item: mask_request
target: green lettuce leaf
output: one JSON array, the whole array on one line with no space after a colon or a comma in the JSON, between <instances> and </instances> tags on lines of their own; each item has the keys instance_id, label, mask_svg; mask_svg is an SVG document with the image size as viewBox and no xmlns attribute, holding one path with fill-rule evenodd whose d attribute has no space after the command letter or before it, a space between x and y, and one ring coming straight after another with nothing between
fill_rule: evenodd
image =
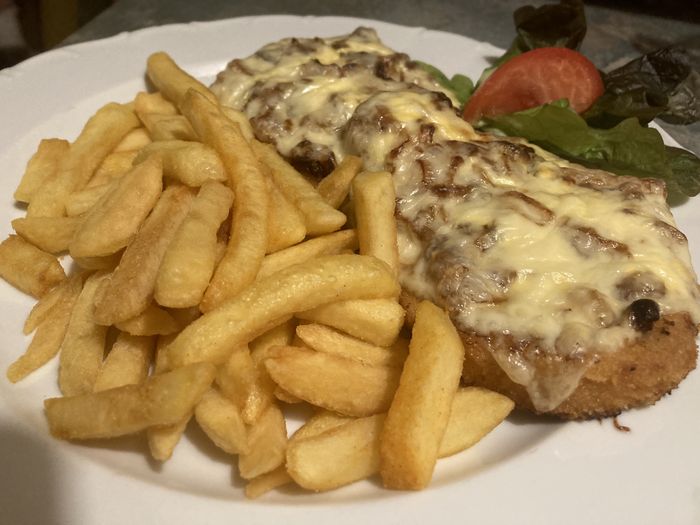
<instances>
[{"instance_id":1,"label":"green lettuce leaf","mask_svg":"<svg viewBox=\"0 0 700 525\"><path fill-rule=\"evenodd\" d=\"M414 61L415 64L430 74L439 84L453 93L459 102L462 108L471 95L474 89L474 85L470 78L461 74L454 75L450 80L441 70L434 66L420 61Z\"/></svg>"}]
</instances>

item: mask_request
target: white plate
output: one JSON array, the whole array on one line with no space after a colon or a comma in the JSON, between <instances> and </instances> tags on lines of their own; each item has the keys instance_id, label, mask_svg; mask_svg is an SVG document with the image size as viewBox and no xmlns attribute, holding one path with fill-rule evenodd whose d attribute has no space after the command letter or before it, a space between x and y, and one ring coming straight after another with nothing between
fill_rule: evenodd
<instances>
[{"instance_id":1,"label":"white plate","mask_svg":"<svg viewBox=\"0 0 700 525\"><path fill-rule=\"evenodd\" d=\"M430 489L415 494L381 490L375 480L354 485L332 493L313 495L291 490L272 493L253 503L242 498L241 481L231 474L230 459L213 447L193 424L171 460L160 468L148 461L142 439L133 438L89 445L75 445L50 439L42 412L42 399L57 394L55 362L15 386L0 378L0 523L82 524L233 523L403 523L678 523L700 523L700 458L696 443L700 428L700 376L694 371L677 392L652 408L625 413L620 421L633 429L628 434L615 430L611 422L563 423L516 415L467 453L440 462ZM166 50L187 70L208 81L231 58L248 55L267 42L288 36L328 36L345 33L362 24L376 27L385 43L451 73L462 72L475 78L486 65L485 57L500 55L498 48L457 35L360 19L269 16L160 27L52 51L0 72L0 225L2 237L10 232L9 220L23 214L10 198L25 164L41 138L52 136L74 138L87 118L101 105L110 100L127 101L144 85L145 58L153 51ZM0 289L2 347L0 369L4 370L23 350L29 340L21 335L21 325L33 301L1 282ZM695 261L700 259L700 211L695 200L675 210L681 229L688 234Z\"/></svg>"}]
</instances>

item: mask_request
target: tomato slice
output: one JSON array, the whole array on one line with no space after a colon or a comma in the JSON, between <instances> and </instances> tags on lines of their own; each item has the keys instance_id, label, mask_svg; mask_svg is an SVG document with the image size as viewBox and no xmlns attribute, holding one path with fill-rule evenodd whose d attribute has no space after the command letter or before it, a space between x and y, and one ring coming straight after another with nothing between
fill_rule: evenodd
<instances>
[{"instance_id":1,"label":"tomato slice","mask_svg":"<svg viewBox=\"0 0 700 525\"><path fill-rule=\"evenodd\" d=\"M513 58L495 70L492 74L472 96L465 107L463 117L470 122L476 122L483 116L493 116L511 113L564 98L568 99L570 105L577 113L581 113L590 107L593 103L605 90L601 77L594 64L584 56L576 51L566 48L540 48L526 52Z\"/></svg>"}]
</instances>

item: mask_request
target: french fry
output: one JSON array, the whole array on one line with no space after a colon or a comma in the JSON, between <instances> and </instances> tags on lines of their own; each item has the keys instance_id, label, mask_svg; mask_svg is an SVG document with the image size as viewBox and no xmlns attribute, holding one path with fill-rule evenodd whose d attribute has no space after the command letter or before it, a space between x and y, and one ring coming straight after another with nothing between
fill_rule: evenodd
<instances>
[{"instance_id":1,"label":"french fry","mask_svg":"<svg viewBox=\"0 0 700 525\"><path fill-rule=\"evenodd\" d=\"M112 153L131 152L139 150L143 147L151 143L152 139L145 128L139 127L129 132L119 143L114 149Z\"/></svg>"},{"instance_id":2,"label":"french fry","mask_svg":"<svg viewBox=\"0 0 700 525\"><path fill-rule=\"evenodd\" d=\"M82 279L80 275L76 274L57 287L56 300L48 311L39 319L35 318L39 324L35 334L26 352L10 365L7 371L7 377L13 383L22 379L45 364L57 354L64 339L74 305L80 293L82 286Z\"/></svg>"},{"instance_id":3,"label":"french fry","mask_svg":"<svg viewBox=\"0 0 700 525\"><path fill-rule=\"evenodd\" d=\"M306 234L306 228L304 223L304 219L300 211L294 206L268 177L267 181L270 198L268 229L268 244L266 253L276 252L285 248L295 245L303 240Z\"/></svg>"},{"instance_id":4,"label":"french fry","mask_svg":"<svg viewBox=\"0 0 700 525\"><path fill-rule=\"evenodd\" d=\"M286 347L282 353L263 361L272 379L286 391L314 405L346 415L359 417L381 413L389 408L402 370L396 368L365 365L357 361L338 356L296 347Z\"/></svg>"},{"instance_id":5,"label":"french fry","mask_svg":"<svg viewBox=\"0 0 700 525\"><path fill-rule=\"evenodd\" d=\"M232 455L249 453L251 448L248 441L248 432L244 423L238 406L228 398L222 395L218 390L211 388L204 395L197 405L194 412L197 423L217 447Z\"/></svg>"},{"instance_id":6,"label":"french fry","mask_svg":"<svg viewBox=\"0 0 700 525\"><path fill-rule=\"evenodd\" d=\"M23 328L23 333L26 335L34 331L51 313L54 307L63 297L67 287L71 286L71 278L67 278L44 294L35 304L26 319Z\"/></svg>"},{"instance_id":7,"label":"french fry","mask_svg":"<svg viewBox=\"0 0 700 525\"><path fill-rule=\"evenodd\" d=\"M374 345L344 334L332 328L317 324L301 324L296 328L296 332L299 337L308 347L320 352L324 352L356 360L364 364L372 366L379 366L402 367L408 353L408 342L404 339L398 339L392 347L382 347Z\"/></svg>"},{"instance_id":8,"label":"french fry","mask_svg":"<svg viewBox=\"0 0 700 525\"><path fill-rule=\"evenodd\" d=\"M368 477L376 472L379 462L379 437L385 417L384 413L350 421L313 436L291 441L287 450L286 459L287 470L292 479L303 488L316 491L327 491Z\"/></svg>"},{"instance_id":9,"label":"french fry","mask_svg":"<svg viewBox=\"0 0 700 525\"><path fill-rule=\"evenodd\" d=\"M90 257L111 255L129 244L160 197L162 190L162 168L160 159L155 157L133 169L130 173L121 178L115 184L94 206L76 232L70 246L70 255L75 258Z\"/></svg>"},{"instance_id":10,"label":"french fry","mask_svg":"<svg viewBox=\"0 0 700 525\"><path fill-rule=\"evenodd\" d=\"M193 141L197 139L197 135L186 118L181 115L164 115L149 113L140 113L138 116L146 128L153 141Z\"/></svg>"},{"instance_id":11,"label":"french fry","mask_svg":"<svg viewBox=\"0 0 700 525\"><path fill-rule=\"evenodd\" d=\"M100 392L60 398L45 399L45 410L52 436L62 439L82 439L116 437L140 431L153 426L161 426L176 423L189 413L207 390L213 381L215 370L213 366L207 363L199 363L152 377L140 385L128 385Z\"/></svg>"},{"instance_id":12,"label":"french fry","mask_svg":"<svg viewBox=\"0 0 700 525\"><path fill-rule=\"evenodd\" d=\"M300 440L319 435L327 431L345 424L355 419L325 410L320 410L301 426L292 436L289 441L290 445Z\"/></svg>"},{"instance_id":13,"label":"french fry","mask_svg":"<svg viewBox=\"0 0 700 525\"><path fill-rule=\"evenodd\" d=\"M117 185L113 180L97 186L89 186L82 190L72 193L66 200L65 206L68 217L76 217L90 212L99 201L108 193L114 189Z\"/></svg>"},{"instance_id":14,"label":"french fry","mask_svg":"<svg viewBox=\"0 0 700 525\"><path fill-rule=\"evenodd\" d=\"M370 343L380 346L390 346L395 342L403 325L405 314L404 310L396 301L388 299L377 299L373 300L358 300L338 302L323 305L307 311L303 311L296 314L297 318L330 326Z\"/></svg>"},{"instance_id":15,"label":"french fry","mask_svg":"<svg viewBox=\"0 0 700 525\"><path fill-rule=\"evenodd\" d=\"M287 433L285 419L279 408L274 404L270 404L259 417L255 424L250 427L248 437L250 448L249 452L239 455L238 466L241 477L245 479L252 479L275 469L284 463L287 444Z\"/></svg>"},{"instance_id":16,"label":"french fry","mask_svg":"<svg viewBox=\"0 0 700 525\"><path fill-rule=\"evenodd\" d=\"M221 110L227 118L239 125L242 134L249 143L253 140L255 136L249 120L244 113L227 106L220 106Z\"/></svg>"},{"instance_id":17,"label":"french fry","mask_svg":"<svg viewBox=\"0 0 700 525\"><path fill-rule=\"evenodd\" d=\"M153 211L125 251L117 268L101 286L96 295L94 317L97 322L106 325L116 324L135 317L145 310L151 303L160 264L167 248L188 211L193 196L185 186L170 186L163 193Z\"/></svg>"},{"instance_id":18,"label":"french fry","mask_svg":"<svg viewBox=\"0 0 700 525\"><path fill-rule=\"evenodd\" d=\"M268 226L269 198L265 178L255 157L237 125L223 116L218 107L196 92L191 91L181 109L190 121L204 143L212 147L219 155L230 178L229 185L235 194L236 204L233 209L230 238L226 253L216 269L214 275L202 301L200 308L205 312L218 306L227 299L233 297L254 281L268 245L267 230Z\"/></svg>"},{"instance_id":19,"label":"french fry","mask_svg":"<svg viewBox=\"0 0 700 525\"><path fill-rule=\"evenodd\" d=\"M182 111L187 91L191 89L202 95L213 104L217 103L216 98L206 86L178 67L171 57L162 52L157 52L149 56L147 63L147 75L156 87L165 98L171 101Z\"/></svg>"},{"instance_id":20,"label":"french fry","mask_svg":"<svg viewBox=\"0 0 700 525\"><path fill-rule=\"evenodd\" d=\"M206 182L200 189L198 195L194 199L188 214L181 224L166 251L159 269L155 286L155 299L161 305L179 308L194 306L200 303L213 273L216 262L216 254L217 232L221 223L227 218L233 199L233 194L229 188L217 182Z\"/></svg>"},{"instance_id":21,"label":"french fry","mask_svg":"<svg viewBox=\"0 0 700 525\"><path fill-rule=\"evenodd\" d=\"M163 161L163 173L164 177L175 180L192 187L198 187L209 181L215 181L224 182L228 181L228 176L219 157L213 149L201 143L181 140L165 140L152 143L140 150L133 163L138 164L144 161L152 154L159 154Z\"/></svg>"},{"instance_id":22,"label":"french fry","mask_svg":"<svg viewBox=\"0 0 700 525\"><path fill-rule=\"evenodd\" d=\"M398 489L421 489L429 484L438 457L440 445L449 420L451 407L459 384L464 357L464 346L447 313L428 301L424 301L418 304L409 351L397 390L388 412L381 436L381 461L380 472L384 487Z\"/></svg>"},{"instance_id":23,"label":"french fry","mask_svg":"<svg viewBox=\"0 0 700 525\"><path fill-rule=\"evenodd\" d=\"M97 270L112 271L118 264L124 251L122 249L114 254L100 257L99 256L93 257L74 257L73 260L78 266L86 270Z\"/></svg>"},{"instance_id":24,"label":"french fry","mask_svg":"<svg viewBox=\"0 0 700 525\"><path fill-rule=\"evenodd\" d=\"M318 258L280 271L265 279L256 282L241 293L218 308L205 314L183 330L169 347L168 356L169 365L175 367L198 361L221 363L225 362L233 348L248 342L289 318L295 311L306 310L331 301L360 298L397 297L399 290L398 283L391 275L386 265L377 259L355 255L338 255Z\"/></svg>"},{"instance_id":25,"label":"french fry","mask_svg":"<svg viewBox=\"0 0 700 525\"><path fill-rule=\"evenodd\" d=\"M303 215L306 226L307 234L313 236L330 233L339 229L346 221L346 216L325 202L321 196L311 184L279 155L273 146L253 141L251 145L255 154L269 169L274 182L280 190Z\"/></svg>"},{"instance_id":26,"label":"french fry","mask_svg":"<svg viewBox=\"0 0 700 525\"><path fill-rule=\"evenodd\" d=\"M345 200L349 193L352 182L355 177L360 171L362 167L362 160L358 157L351 155L347 155L343 160L334 170L320 181L316 189L323 199L332 207L338 209Z\"/></svg>"},{"instance_id":27,"label":"french fry","mask_svg":"<svg viewBox=\"0 0 700 525\"><path fill-rule=\"evenodd\" d=\"M42 296L66 278L65 273L56 257L32 245L19 236L11 235L0 244L0 277L20 290L37 298Z\"/></svg>"},{"instance_id":28,"label":"french fry","mask_svg":"<svg viewBox=\"0 0 700 525\"><path fill-rule=\"evenodd\" d=\"M96 324L93 317L95 291L107 275L99 273L92 275L86 280L82 290L74 306L60 352L58 380L61 392L66 396L71 396L92 392L94 383L103 360L104 355L107 327Z\"/></svg>"},{"instance_id":29,"label":"french fry","mask_svg":"<svg viewBox=\"0 0 700 525\"><path fill-rule=\"evenodd\" d=\"M162 94L156 93L139 92L134 99L134 109L137 114L142 113L154 113L164 115L177 115L177 108L169 101L164 98Z\"/></svg>"},{"instance_id":30,"label":"french fry","mask_svg":"<svg viewBox=\"0 0 700 525\"><path fill-rule=\"evenodd\" d=\"M118 329L131 335L136 336L168 335L180 331L180 325L176 319L167 311L151 303L145 310L134 317L115 324Z\"/></svg>"},{"instance_id":31,"label":"french fry","mask_svg":"<svg viewBox=\"0 0 700 525\"><path fill-rule=\"evenodd\" d=\"M123 151L115 151L109 154L96 169L94 174L88 183L85 189L103 185L123 176L131 170L134 160L138 154L138 149Z\"/></svg>"},{"instance_id":32,"label":"french fry","mask_svg":"<svg viewBox=\"0 0 700 525\"><path fill-rule=\"evenodd\" d=\"M255 499L274 489L292 482L293 481L289 475L284 465L280 465L276 469L264 474L262 474L248 481L245 488L245 494L247 499Z\"/></svg>"},{"instance_id":33,"label":"french fry","mask_svg":"<svg viewBox=\"0 0 700 525\"><path fill-rule=\"evenodd\" d=\"M284 268L311 260L319 256L340 254L346 250L355 250L357 246L357 237L354 230L344 230L307 240L301 243L268 255L263 260L256 279L262 279Z\"/></svg>"},{"instance_id":34,"label":"french fry","mask_svg":"<svg viewBox=\"0 0 700 525\"><path fill-rule=\"evenodd\" d=\"M131 384L139 384L145 381L148 375L155 344L154 338L145 336L135 336L122 332L118 336L97 374L93 389L96 392Z\"/></svg>"},{"instance_id":35,"label":"french fry","mask_svg":"<svg viewBox=\"0 0 700 525\"><path fill-rule=\"evenodd\" d=\"M62 139L43 139L39 144L38 149L29 161L24 174L14 194L15 200L27 203L31 202L32 198L46 182L55 176L62 158L68 154L69 146L69 142Z\"/></svg>"},{"instance_id":36,"label":"french fry","mask_svg":"<svg viewBox=\"0 0 700 525\"><path fill-rule=\"evenodd\" d=\"M297 321L292 318L272 328L250 342L249 347L253 359L256 363L260 361L255 355L264 353L269 348L276 346L283 346L290 345L294 338Z\"/></svg>"},{"instance_id":37,"label":"french fry","mask_svg":"<svg viewBox=\"0 0 700 525\"><path fill-rule=\"evenodd\" d=\"M82 189L88 182L97 168L104 159L119 143L127 133L138 126L138 120L132 110L120 104L110 103L99 109L95 115L89 119L77 139L71 144L67 155L62 158L55 176L45 182L32 198L27 211L28 216L61 216L65 214L65 201L72 192Z\"/></svg>"},{"instance_id":38,"label":"french fry","mask_svg":"<svg viewBox=\"0 0 700 525\"><path fill-rule=\"evenodd\" d=\"M374 256L387 263L397 275L398 272L398 258L397 227L394 212L396 196L394 188L393 177L387 172L363 172L356 176L352 182L356 227L361 254Z\"/></svg>"},{"instance_id":39,"label":"french fry","mask_svg":"<svg viewBox=\"0 0 700 525\"><path fill-rule=\"evenodd\" d=\"M23 218L18 218L12 221L12 226L17 233L26 240L46 252L56 254L67 250L70 242L82 219L73 217L27 217Z\"/></svg>"}]
</instances>

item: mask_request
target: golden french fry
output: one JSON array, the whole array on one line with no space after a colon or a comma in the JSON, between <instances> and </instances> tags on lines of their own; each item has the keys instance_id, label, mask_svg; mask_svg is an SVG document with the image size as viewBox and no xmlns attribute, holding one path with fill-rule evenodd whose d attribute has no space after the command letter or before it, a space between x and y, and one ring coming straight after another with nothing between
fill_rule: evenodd
<instances>
[{"instance_id":1,"label":"golden french fry","mask_svg":"<svg viewBox=\"0 0 700 525\"><path fill-rule=\"evenodd\" d=\"M163 462L170 459L185 430L194 412L189 412L178 421L172 424L152 427L147 429L147 439L151 455L155 460Z\"/></svg>"},{"instance_id":2,"label":"golden french fry","mask_svg":"<svg viewBox=\"0 0 700 525\"><path fill-rule=\"evenodd\" d=\"M244 454L250 451L248 440L248 432L242 418L241 413L237 405L227 397L223 396L218 390L211 388L204 395L197 405L194 412L196 421L215 445L229 454Z\"/></svg>"},{"instance_id":3,"label":"golden french fry","mask_svg":"<svg viewBox=\"0 0 700 525\"><path fill-rule=\"evenodd\" d=\"M227 119L217 107L200 94L190 90L182 109L204 143L212 147L218 153L230 178L229 185L234 192L236 203L233 209L230 238L226 253L216 269L210 285L206 292L200 307L205 312L220 305L227 299L233 297L254 281L268 245L267 235L269 200L265 178L249 145L243 137L237 124Z\"/></svg>"},{"instance_id":4,"label":"golden french fry","mask_svg":"<svg viewBox=\"0 0 700 525\"><path fill-rule=\"evenodd\" d=\"M40 142L37 150L28 162L25 172L14 194L15 200L22 202L29 203L36 192L49 180L55 176L62 158L67 155L69 148L69 142L62 139L44 139Z\"/></svg>"},{"instance_id":5,"label":"golden french fry","mask_svg":"<svg viewBox=\"0 0 700 525\"><path fill-rule=\"evenodd\" d=\"M362 161L359 157L348 155L343 160L334 170L320 181L316 189L321 196L328 204L334 208L339 208L346 198L349 193L352 182L355 177L360 171L362 167Z\"/></svg>"},{"instance_id":6,"label":"golden french fry","mask_svg":"<svg viewBox=\"0 0 700 525\"><path fill-rule=\"evenodd\" d=\"M322 257L284 269L265 279L256 282L241 293L218 308L205 314L183 330L169 347L168 358L170 366L175 367L198 361L225 362L233 348L248 342L287 319L295 312L305 310L336 300L363 298L396 297L399 291L398 284L385 264L374 258L355 255L337 255Z\"/></svg>"},{"instance_id":7,"label":"golden french fry","mask_svg":"<svg viewBox=\"0 0 700 525\"><path fill-rule=\"evenodd\" d=\"M114 185L94 206L76 232L70 246L71 257L80 258L111 255L129 244L160 197L162 190L162 168L160 159L156 157L136 167L129 173L117 181Z\"/></svg>"},{"instance_id":8,"label":"golden french fry","mask_svg":"<svg viewBox=\"0 0 700 525\"><path fill-rule=\"evenodd\" d=\"M62 439L82 439L114 437L129 434L154 426L170 425L182 420L195 406L210 386L215 374L215 368L207 363L199 363L166 373L154 376L139 385L128 385L100 392L60 398L45 399L45 410L51 433L56 437Z\"/></svg>"},{"instance_id":9,"label":"golden french fry","mask_svg":"<svg viewBox=\"0 0 700 525\"><path fill-rule=\"evenodd\" d=\"M169 101L164 98L162 94L158 93L153 93L139 92L134 99L134 109L137 114L142 113L153 113L165 115L177 115L177 108Z\"/></svg>"},{"instance_id":10,"label":"golden french fry","mask_svg":"<svg viewBox=\"0 0 700 525\"><path fill-rule=\"evenodd\" d=\"M67 198L65 203L66 213L69 217L76 217L90 212L97 203L108 193L114 189L117 185L113 180L97 186L89 186L82 190L73 193Z\"/></svg>"},{"instance_id":11,"label":"golden french fry","mask_svg":"<svg viewBox=\"0 0 700 525\"><path fill-rule=\"evenodd\" d=\"M197 135L186 118L181 115L163 115L151 113L138 113L139 118L146 128L153 141L192 141L197 140Z\"/></svg>"},{"instance_id":12,"label":"golden french fry","mask_svg":"<svg viewBox=\"0 0 700 525\"><path fill-rule=\"evenodd\" d=\"M213 104L217 103L216 98L206 86L179 68L170 56L163 52L158 52L149 56L147 63L147 75L156 87L165 98L171 101L181 110L188 90L192 89L203 96Z\"/></svg>"},{"instance_id":13,"label":"golden french fry","mask_svg":"<svg viewBox=\"0 0 700 525\"><path fill-rule=\"evenodd\" d=\"M251 479L268 472L272 471L284 463L287 444L287 431L283 414L275 404L270 404L260 416L254 425L250 427L248 437L250 448L248 452L239 456L238 466L241 477L245 479Z\"/></svg>"},{"instance_id":14,"label":"golden french fry","mask_svg":"<svg viewBox=\"0 0 700 525\"><path fill-rule=\"evenodd\" d=\"M225 364L219 368L216 379L216 383L225 395L234 402L238 403L243 420L246 424L254 424L263 412L273 402L273 384L269 382L263 383L247 346L243 345L234 349Z\"/></svg>"},{"instance_id":15,"label":"golden french fry","mask_svg":"<svg viewBox=\"0 0 700 525\"><path fill-rule=\"evenodd\" d=\"M114 149L112 153L131 152L139 150L143 147L151 143L152 139L145 128L139 127L129 132L119 143Z\"/></svg>"},{"instance_id":16,"label":"golden french fry","mask_svg":"<svg viewBox=\"0 0 700 525\"><path fill-rule=\"evenodd\" d=\"M16 235L11 235L0 244L0 276L13 286L26 293L38 298L42 296L66 278L65 273L56 257L38 248Z\"/></svg>"},{"instance_id":17,"label":"golden french fry","mask_svg":"<svg viewBox=\"0 0 700 525\"><path fill-rule=\"evenodd\" d=\"M356 227L361 254L374 256L387 263L395 273L398 273L398 258L397 227L394 213L396 197L392 175L387 172L362 172L354 178L352 184Z\"/></svg>"},{"instance_id":18,"label":"golden french fry","mask_svg":"<svg viewBox=\"0 0 700 525\"><path fill-rule=\"evenodd\" d=\"M313 350L324 352L356 360L364 364L372 366L379 366L402 367L408 353L408 342L404 339L398 339L392 347L382 347L374 345L344 334L332 328L317 324L300 324L295 331L303 343Z\"/></svg>"},{"instance_id":19,"label":"golden french fry","mask_svg":"<svg viewBox=\"0 0 700 525\"><path fill-rule=\"evenodd\" d=\"M254 140L251 145L255 154L269 169L274 182L280 190L301 213L304 217L307 233L312 236L330 233L340 229L346 221L346 216L328 204L311 184L278 154L274 147Z\"/></svg>"},{"instance_id":20,"label":"golden french fry","mask_svg":"<svg viewBox=\"0 0 700 525\"><path fill-rule=\"evenodd\" d=\"M62 158L55 176L46 181L37 191L32 198L27 211L28 216L61 216L65 214L65 202L70 193L84 188L101 162L119 143L127 133L138 126L138 120L132 110L120 104L111 103L102 107L86 124L77 139L71 144L67 155Z\"/></svg>"},{"instance_id":21,"label":"golden french fry","mask_svg":"<svg viewBox=\"0 0 700 525\"><path fill-rule=\"evenodd\" d=\"M111 182L115 179L120 178L131 170L134 160L138 154L138 149L123 151L115 151L109 154L96 169L94 174L88 183L86 189L105 184Z\"/></svg>"},{"instance_id":22,"label":"golden french fry","mask_svg":"<svg viewBox=\"0 0 700 525\"><path fill-rule=\"evenodd\" d=\"M220 158L213 149L199 142L195 142L179 140L166 140L153 143L143 148L135 159L133 164L138 164L144 161L152 154L159 154L163 161L163 176L175 180L192 187L198 187L209 181L227 182L228 178Z\"/></svg>"},{"instance_id":23,"label":"golden french fry","mask_svg":"<svg viewBox=\"0 0 700 525\"><path fill-rule=\"evenodd\" d=\"M67 287L71 286L71 279L67 278L44 294L35 304L26 319L23 328L23 333L26 335L34 331L50 314L54 307L63 297Z\"/></svg>"},{"instance_id":24,"label":"golden french fry","mask_svg":"<svg viewBox=\"0 0 700 525\"><path fill-rule=\"evenodd\" d=\"M118 336L97 374L93 388L93 392L97 392L130 384L140 384L146 380L150 366L155 345L154 337L142 336L135 336L122 332Z\"/></svg>"},{"instance_id":25,"label":"golden french fry","mask_svg":"<svg viewBox=\"0 0 700 525\"><path fill-rule=\"evenodd\" d=\"M239 125L242 134L249 143L253 140L255 136L249 120L246 115L242 112L226 106L220 106L221 110L227 118Z\"/></svg>"},{"instance_id":26,"label":"golden french fry","mask_svg":"<svg viewBox=\"0 0 700 525\"><path fill-rule=\"evenodd\" d=\"M427 300L418 304L409 351L397 390L388 412L381 436L381 460L380 473L384 484L387 488L404 489L422 489L430 482L441 444L450 415L451 406L459 384L464 358L464 346L447 313Z\"/></svg>"},{"instance_id":27,"label":"golden french fry","mask_svg":"<svg viewBox=\"0 0 700 525\"><path fill-rule=\"evenodd\" d=\"M273 381L290 393L314 405L346 415L359 417L376 414L385 411L391 403L394 392L397 386L401 370L396 368L365 365L357 361L338 356L296 347L286 347L282 353L263 361Z\"/></svg>"},{"instance_id":28,"label":"golden french fry","mask_svg":"<svg viewBox=\"0 0 700 525\"><path fill-rule=\"evenodd\" d=\"M39 318L35 317L39 324L36 332L26 352L10 365L7 371L7 377L13 383L22 379L45 364L57 354L64 339L74 305L80 293L82 286L82 277L76 274L69 278L57 288L56 299L49 310Z\"/></svg>"},{"instance_id":29,"label":"golden french fry","mask_svg":"<svg viewBox=\"0 0 700 525\"><path fill-rule=\"evenodd\" d=\"M255 499L274 489L292 482L292 480L283 464L274 470L264 474L262 474L248 481L245 488L245 494L248 499Z\"/></svg>"},{"instance_id":30,"label":"golden french fry","mask_svg":"<svg viewBox=\"0 0 700 525\"><path fill-rule=\"evenodd\" d=\"M327 491L368 477L376 472L379 462L379 437L385 417L383 413L372 416L349 421L319 434L296 440L290 441L286 456L287 471L293 480L302 487L316 491Z\"/></svg>"},{"instance_id":31,"label":"golden french fry","mask_svg":"<svg viewBox=\"0 0 700 525\"><path fill-rule=\"evenodd\" d=\"M114 254L100 257L74 257L73 259L76 264L82 268L88 270L97 270L112 271L118 264L124 251L122 249Z\"/></svg>"},{"instance_id":32,"label":"golden french fry","mask_svg":"<svg viewBox=\"0 0 700 525\"><path fill-rule=\"evenodd\" d=\"M167 248L188 211L192 196L191 192L184 186L170 186L163 193L152 212L125 251L117 268L104 282L96 294L94 318L97 322L106 325L116 324L132 318L140 314L151 304L159 267Z\"/></svg>"},{"instance_id":33,"label":"golden french fry","mask_svg":"<svg viewBox=\"0 0 700 525\"><path fill-rule=\"evenodd\" d=\"M166 251L159 269L155 286L155 299L159 304L170 307L182 308L198 305L201 300L213 274L216 261L217 232L221 223L227 218L233 199L233 194L229 188L217 182L206 182L200 189L198 195L194 199L188 214L181 224Z\"/></svg>"},{"instance_id":34,"label":"golden french fry","mask_svg":"<svg viewBox=\"0 0 700 525\"><path fill-rule=\"evenodd\" d=\"M107 275L99 273L91 276L86 280L82 290L73 308L72 312L60 353L58 381L61 392L66 396L71 396L92 392L94 383L103 360L106 339L107 327L96 324L93 317L95 291Z\"/></svg>"},{"instance_id":35,"label":"golden french fry","mask_svg":"<svg viewBox=\"0 0 700 525\"><path fill-rule=\"evenodd\" d=\"M306 235L306 229L303 217L301 213L285 196L277 187L268 176L267 181L270 200L268 228L268 244L266 253L276 252L296 244L302 241Z\"/></svg>"},{"instance_id":36,"label":"golden french fry","mask_svg":"<svg viewBox=\"0 0 700 525\"><path fill-rule=\"evenodd\" d=\"M301 426L292 436L289 441L290 445L300 440L319 435L327 431L345 424L355 419L325 410L320 410Z\"/></svg>"},{"instance_id":37,"label":"golden french fry","mask_svg":"<svg viewBox=\"0 0 700 525\"><path fill-rule=\"evenodd\" d=\"M297 318L330 326L370 343L380 346L390 346L395 342L403 325L405 315L405 311L395 300L387 299L377 299L373 300L355 300L332 303L320 306L310 310L297 313Z\"/></svg>"},{"instance_id":38,"label":"golden french fry","mask_svg":"<svg viewBox=\"0 0 700 525\"><path fill-rule=\"evenodd\" d=\"M449 420L439 448L439 457L446 457L457 453L470 447L479 441L505 419L514 407L514 402L501 394L477 387L459 388L452 402Z\"/></svg>"},{"instance_id":39,"label":"golden french fry","mask_svg":"<svg viewBox=\"0 0 700 525\"><path fill-rule=\"evenodd\" d=\"M82 223L82 218L72 217L26 217L24 218L18 218L12 221L12 226L19 235L42 250L54 254L66 251L73 236L78 227Z\"/></svg>"},{"instance_id":40,"label":"golden french fry","mask_svg":"<svg viewBox=\"0 0 700 525\"><path fill-rule=\"evenodd\" d=\"M338 254L347 250L355 250L357 246L357 237L354 230L344 230L307 240L301 243L268 255L263 260L256 279L262 279L284 268L310 260L320 256Z\"/></svg>"},{"instance_id":41,"label":"golden french fry","mask_svg":"<svg viewBox=\"0 0 700 525\"><path fill-rule=\"evenodd\" d=\"M266 352L270 347L290 345L295 335L296 324L296 320L292 318L272 328L250 342L249 347L253 359L257 364L260 360L255 356Z\"/></svg>"}]
</instances>

